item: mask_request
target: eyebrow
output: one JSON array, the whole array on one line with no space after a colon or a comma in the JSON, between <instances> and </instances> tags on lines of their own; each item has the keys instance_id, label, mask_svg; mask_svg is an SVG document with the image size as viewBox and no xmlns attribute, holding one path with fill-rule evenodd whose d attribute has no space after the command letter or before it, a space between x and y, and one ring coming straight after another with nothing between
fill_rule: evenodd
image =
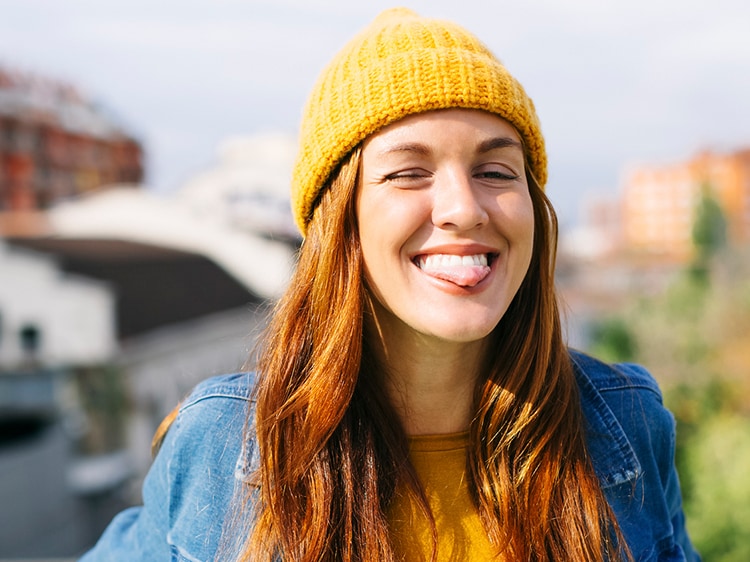
<instances>
[{"instance_id":1,"label":"eyebrow","mask_svg":"<svg viewBox=\"0 0 750 562\"><path fill-rule=\"evenodd\" d=\"M497 149L504 148L516 148L523 150L522 143L510 137L494 137L481 142L478 147L477 152L481 154ZM407 152L429 157L431 153L431 149L426 145L418 143L403 143L388 147L382 154L389 154L401 152Z\"/></svg>"},{"instance_id":2,"label":"eyebrow","mask_svg":"<svg viewBox=\"0 0 750 562\"><path fill-rule=\"evenodd\" d=\"M496 137L484 141L479 145L478 150L479 153L485 153L495 149L512 147L513 148L517 148L523 151L523 146L521 142L509 137Z\"/></svg>"},{"instance_id":3,"label":"eyebrow","mask_svg":"<svg viewBox=\"0 0 750 562\"><path fill-rule=\"evenodd\" d=\"M417 143L402 143L389 147L382 152L384 154L389 154L401 152L408 152L418 154L424 156L428 156L431 152L430 148L423 144Z\"/></svg>"}]
</instances>

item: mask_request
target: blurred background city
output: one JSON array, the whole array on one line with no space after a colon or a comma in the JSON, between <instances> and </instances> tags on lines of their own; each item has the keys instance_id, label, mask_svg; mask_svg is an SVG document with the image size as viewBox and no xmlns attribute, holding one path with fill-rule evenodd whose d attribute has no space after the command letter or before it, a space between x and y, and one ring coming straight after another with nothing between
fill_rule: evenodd
<instances>
[{"instance_id":1,"label":"blurred background city","mask_svg":"<svg viewBox=\"0 0 750 562\"><path fill-rule=\"evenodd\" d=\"M150 463L149 441L159 421L200 379L243 368L268 309L286 284L300 240L292 220L287 197L299 112L318 72L334 52L390 2L300 1L1 0L0 4L0 560L72 560L92 544L116 512L140 501L140 484ZM677 457L690 533L707 562L750 561L750 106L750 5L739 0L704 3L635 0L619 6L585 0L525 3L424 1L404 2L424 15L453 19L477 33L521 81L535 100L548 142L551 178L547 190L562 219L557 278L570 344L608 360L642 362L656 375L679 425Z\"/></svg>"}]
</instances>

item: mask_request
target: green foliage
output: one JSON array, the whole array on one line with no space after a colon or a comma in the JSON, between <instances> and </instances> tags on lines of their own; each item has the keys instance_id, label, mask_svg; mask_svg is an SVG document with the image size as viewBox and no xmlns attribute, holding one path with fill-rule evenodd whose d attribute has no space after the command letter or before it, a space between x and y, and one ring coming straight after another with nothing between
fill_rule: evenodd
<instances>
[{"instance_id":1,"label":"green foliage","mask_svg":"<svg viewBox=\"0 0 750 562\"><path fill-rule=\"evenodd\" d=\"M723 414L708 419L699 426L684 452L690 480L690 493L685 505L688 527L691 537L700 550L705 562L744 562L750 560L750 479L747 474L750 464L750 419L736 414Z\"/></svg>"},{"instance_id":2,"label":"green foliage","mask_svg":"<svg viewBox=\"0 0 750 562\"><path fill-rule=\"evenodd\" d=\"M594 343L591 348L591 352L598 357L606 361L613 362L633 361L636 356L636 344L632 333L626 322L622 318L616 317L610 317L595 322L592 328L591 337Z\"/></svg>"},{"instance_id":3,"label":"green foliage","mask_svg":"<svg viewBox=\"0 0 750 562\"><path fill-rule=\"evenodd\" d=\"M75 377L81 402L89 422L86 433L80 441L79 446L83 452L91 454L99 454L113 451L122 448L125 444L125 423L129 402L122 371L110 365L96 367L80 368L76 370Z\"/></svg>"},{"instance_id":4,"label":"green foliage","mask_svg":"<svg viewBox=\"0 0 750 562\"><path fill-rule=\"evenodd\" d=\"M702 193L696 209L692 235L693 244L698 252L699 260L709 259L727 245L727 222L722 209L712 192L710 185L704 184L702 188Z\"/></svg>"},{"instance_id":5,"label":"green foliage","mask_svg":"<svg viewBox=\"0 0 750 562\"><path fill-rule=\"evenodd\" d=\"M735 398L737 390L735 386L720 378L712 378L703 383L697 383L686 381L670 385L665 388L665 402L676 417L677 425L677 439L675 455L676 465L681 478L683 497L686 506L692 506L692 499L702 475L695 461L694 442L704 438L707 430L705 426L707 420L712 420L720 416L735 416L737 411Z\"/></svg>"},{"instance_id":6,"label":"green foliage","mask_svg":"<svg viewBox=\"0 0 750 562\"><path fill-rule=\"evenodd\" d=\"M637 301L621 314L621 319L633 340L634 357L630 358L644 363L666 380L673 381L683 380L700 381L707 377L706 363L712 352L714 334L707 332L705 323L706 317L706 303L710 301L709 285L696 280L691 274L680 276L666 293L657 298L650 298Z\"/></svg>"}]
</instances>

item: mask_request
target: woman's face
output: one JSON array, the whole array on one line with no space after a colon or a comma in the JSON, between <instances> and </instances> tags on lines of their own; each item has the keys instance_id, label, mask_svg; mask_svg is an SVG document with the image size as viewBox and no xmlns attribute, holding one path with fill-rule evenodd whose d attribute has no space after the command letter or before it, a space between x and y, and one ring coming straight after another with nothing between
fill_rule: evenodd
<instances>
[{"instance_id":1,"label":"woman's face","mask_svg":"<svg viewBox=\"0 0 750 562\"><path fill-rule=\"evenodd\" d=\"M524 155L519 136L511 125L497 116L478 110L450 109L413 115L390 125L368 138L363 145L360 176L357 194L357 214L367 285L373 298L377 323L386 336L407 337L416 333L443 341L472 342L485 338L499 322L524 279L531 260L534 229L533 211L524 166Z\"/></svg>"}]
</instances>

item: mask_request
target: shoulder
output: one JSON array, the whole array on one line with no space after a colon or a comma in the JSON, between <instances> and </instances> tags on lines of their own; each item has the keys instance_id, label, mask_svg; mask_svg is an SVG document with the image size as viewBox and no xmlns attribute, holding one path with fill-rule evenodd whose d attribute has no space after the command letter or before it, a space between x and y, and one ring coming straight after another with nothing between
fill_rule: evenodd
<instances>
[{"instance_id":1,"label":"shoulder","mask_svg":"<svg viewBox=\"0 0 750 562\"><path fill-rule=\"evenodd\" d=\"M623 391L640 391L653 393L660 403L663 399L658 383L647 369L640 365L629 363L608 364L579 351L569 350L570 356L580 384L581 379L587 379L598 391L603 393Z\"/></svg>"},{"instance_id":2,"label":"shoulder","mask_svg":"<svg viewBox=\"0 0 750 562\"><path fill-rule=\"evenodd\" d=\"M582 407L589 422L595 426L602 421L612 423L612 415L631 440L644 436L645 431L650 440L657 438L668 441L674 438L674 418L664 406L662 392L656 380L647 369L642 366L631 363L608 364L581 352L571 350L570 354L581 396Z\"/></svg>"},{"instance_id":3,"label":"shoulder","mask_svg":"<svg viewBox=\"0 0 750 562\"><path fill-rule=\"evenodd\" d=\"M213 479L218 475L229 484L235 479L243 479L251 470L252 461L257 455L253 442L247 442L248 429L254 423L256 374L249 372L210 377L198 384L180 405L177 416L165 439L163 452L174 460L185 461L176 463L183 472L198 477L202 471L206 479L213 470Z\"/></svg>"},{"instance_id":4,"label":"shoulder","mask_svg":"<svg viewBox=\"0 0 750 562\"><path fill-rule=\"evenodd\" d=\"M251 419L254 409L253 391L255 382L255 375L251 373L234 373L236 374L215 376L200 382L180 404L176 416L164 439L160 454L171 455L185 454L195 458L216 456L218 449L224 450L236 448L240 444L244 429ZM205 435L211 435L212 439L206 440Z\"/></svg>"},{"instance_id":5,"label":"shoulder","mask_svg":"<svg viewBox=\"0 0 750 562\"><path fill-rule=\"evenodd\" d=\"M644 367L629 363L609 364L577 351L571 351L570 355L580 392L581 407L586 421L588 441L597 470L605 486L628 482L643 471L643 463L648 464L653 456L665 467L670 465L674 447L675 425L673 416L664 406L660 387L652 375Z\"/></svg>"},{"instance_id":6,"label":"shoulder","mask_svg":"<svg viewBox=\"0 0 750 562\"><path fill-rule=\"evenodd\" d=\"M182 403L180 407L180 411L193 407L197 404L205 400L214 399L220 399L237 400L247 402L253 402L253 394L256 381L256 377L255 373L249 372L242 372L230 374L214 376L206 379L196 385L188 396Z\"/></svg>"},{"instance_id":7,"label":"shoulder","mask_svg":"<svg viewBox=\"0 0 750 562\"><path fill-rule=\"evenodd\" d=\"M673 438L674 422L672 415L664 406L662 392L658 383L649 371L641 365L630 363L609 364L577 351L571 351L570 354L581 396L582 406L587 417L598 418L601 414L605 419L604 409L615 416L630 438L638 438L646 429L652 435L668 439Z\"/></svg>"}]
</instances>

